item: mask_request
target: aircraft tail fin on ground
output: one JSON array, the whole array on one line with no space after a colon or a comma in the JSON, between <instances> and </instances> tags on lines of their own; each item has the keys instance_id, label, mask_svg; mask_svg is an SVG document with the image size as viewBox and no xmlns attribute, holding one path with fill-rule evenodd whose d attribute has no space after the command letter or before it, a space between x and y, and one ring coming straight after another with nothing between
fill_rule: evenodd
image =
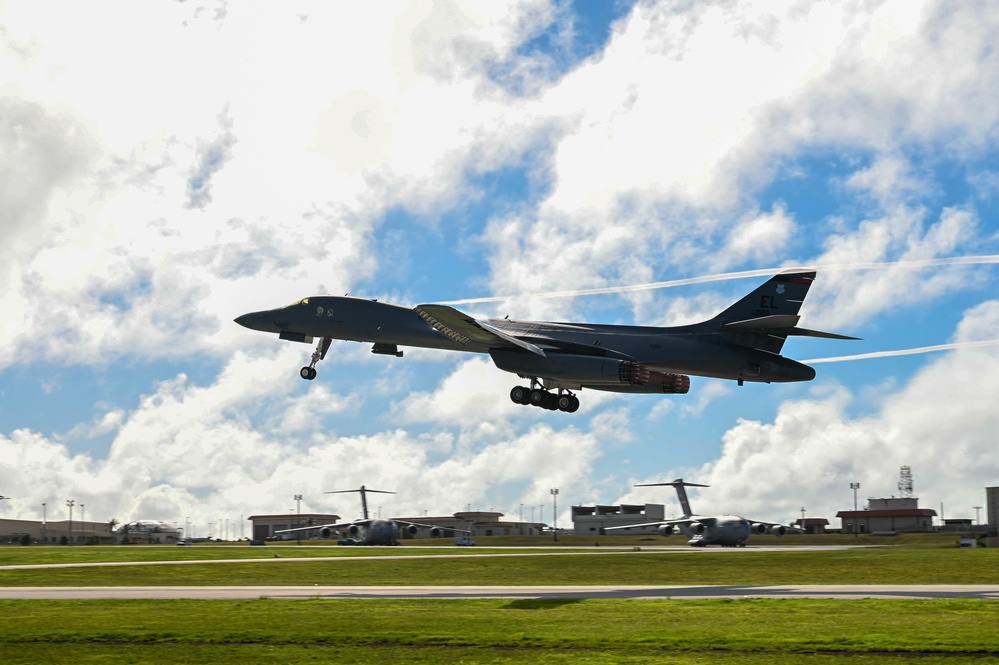
<instances>
[{"instance_id":1,"label":"aircraft tail fin on ground","mask_svg":"<svg viewBox=\"0 0 999 665\"><path fill-rule=\"evenodd\" d=\"M837 334L798 328L798 313L812 283L817 275L814 271L780 273L728 308L712 320L727 342L779 354L787 336L804 336L851 340L856 338Z\"/></svg>"},{"instance_id":2,"label":"aircraft tail fin on ground","mask_svg":"<svg viewBox=\"0 0 999 665\"><path fill-rule=\"evenodd\" d=\"M701 487L708 487L707 485L685 482L681 477L671 482L662 483L637 484L636 487L653 486L671 486L675 488L682 509L685 517L689 517L693 515L685 489L686 486Z\"/></svg>"}]
</instances>

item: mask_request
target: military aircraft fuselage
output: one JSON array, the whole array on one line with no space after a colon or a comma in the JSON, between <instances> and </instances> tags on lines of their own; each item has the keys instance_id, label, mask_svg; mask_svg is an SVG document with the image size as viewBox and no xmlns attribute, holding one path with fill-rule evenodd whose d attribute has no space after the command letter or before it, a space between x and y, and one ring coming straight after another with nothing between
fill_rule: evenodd
<instances>
[{"instance_id":1,"label":"military aircraft fuselage","mask_svg":"<svg viewBox=\"0 0 999 665\"><path fill-rule=\"evenodd\" d=\"M243 326L265 332L278 333L282 338L312 343L310 338L328 337L339 340L453 350L470 350L451 340L431 327L414 309L374 300L347 296L314 296L285 307L251 313L238 317L235 321Z\"/></svg>"},{"instance_id":2,"label":"military aircraft fuselage","mask_svg":"<svg viewBox=\"0 0 999 665\"><path fill-rule=\"evenodd\" d=\"M710 545L719 545L731 547L744 546L751 533L749 521L739 516L728 515L711 518L710 523L705 525L702 533L698 534L690 527L700 522L694 522L691 526L681 525L680 530L690 538L688 545L698 547ZM697 516L691 518L696 520Z\"/></svg>"},{"instance_id":3,"label":"military aircraft fuselage","mask_svg":"<svg viewBox=\"0 0 999 665\"><path fill-rule=\"evenodd\" d=\"M372 353L403 356L400 346L417 347L488 354L498 368L530 380L530 386L514 386L509 398L516 403L569 412L579 409L579 400L572 391L585 389L634 394L685 394L690 389L690 375L757 383L808 381L815 377L814 369L779 354L789 335L846 339L852 338L797 327L799 310L815 276L814 272L779 273L709 321L683 326L659 327L475 318L444 304L423 304L412 308L350 296L312 296L286 307L249 313L235 319L246 328L278 334L281 339L308 343L319 339L310 364L300 369L301 378L311 380L317 376L315 365L324 358L333 339L372 343Z\"/></svg>"},{"instance_id":4,"label":"military aircraft fuselage","mask_svg":"<svg viewBox=\"0 0 999 665\"><path fill-rule=\"evenodd\" d=\"M726 342L722 333L701 330L697 325L672 328L489 319L486 323L503 332L545 348L545 356L530 353L518 348L495 349L489 342L470 339L459 341L437 330L413 308L348 296L313 296L286 307L247 314L236 319L237 323L252 329L279 334L282 339L311 343L314 337L371 343L385 347L406 346L491 354L498 367L525 376L545 376L557 386L563 373L565 385L575 387L601 385L601 389L614 390L616 381L573 380L579 366L601 358L638 363L657 372L691 374L707 377L769 383L811 380L815 375L813 368L774 353ZM629 386L621 386L622 391L633 392Z\"/></svg>"}]
</instances>

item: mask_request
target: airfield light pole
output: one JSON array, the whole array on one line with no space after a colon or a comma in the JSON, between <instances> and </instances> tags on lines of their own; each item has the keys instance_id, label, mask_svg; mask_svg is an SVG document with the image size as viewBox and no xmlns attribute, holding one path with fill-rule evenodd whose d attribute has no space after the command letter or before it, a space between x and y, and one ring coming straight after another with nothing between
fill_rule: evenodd
<instances>
[{"instance_id":1,"label":"airfield light pole","mask_svg":"<svg viewBox=\"0 0 999 665\"><path fill-rule=\"evenodd\" d=\"M854 505L853 528L854 533L855 537L859 537L858 532L857 499L857 491L860 487L860 483L856 482L851 482L850 487L853 491Z\"/></svg>"},{"instance_id":2,"label":"airfield light pole","mask_svg":"<svg viewBox=\"0 0 999 665\"><path fill-rule=\"evenodd\" d=\"M80 523L81 529L84 533L85 539L86 537L85 512L85 504L81 503L81 518ZM86 539L85 542L86 545Z\"/></svg>"},{"instance_id":3,"label":"airfield light pole","mask_svg":"<svg viewBox=\"0 0 999 665\"><path fill-rule=\"evenodd\" d=\"M976 524L980 525L980 513L979 511L981 510L982 506L973 506L976 512Z\"/></svg>"},{"instance_id":4,"label":"airfield light pole","mask_svg":"<svg viewBox=\"0 0 999 665\"><path fill-rule=\"evenodd\" d=\"M69 538L68 540L69 544L72 544L72 532L73 534L72 525L72 510L76 500L67 500L66 504L69 509Z\"/></svg>"},{"instance_id":5,"label":"airfield light pole","mask_svg":"<svg viewBox=\"0 0 999 665\"><path fill-rule=\"evenodd\" d=\"M554 488L549 491L553 497L553 540L556 541L558 540L557 535L557 496L559 492L558 488Z\"/></svg>"},{"instance_id":6,"label":"airfield light pole","mask_svg":"<svg viewBox=\"0 0 999 665\"><path fill-rule=\"evenodd\" d=\"M42 503L43 509L42 537L43 542L47 543L47 504L44 502Z\"/></svg>"},{"instance_id":7,"label":"airfield light pole","mask_svg":"<svg viewBox=\"0 0 999 665\"><path fill-rule=\"evenodd\" d=\"M300 503L303 498L301 494L295 494L294 499L296 502L296 509L297 513L296 522L296 528L301 528L300 519ZM296 531L298 544L299 546L301 543L301 531Z\"/></svg>"}]
</instances>

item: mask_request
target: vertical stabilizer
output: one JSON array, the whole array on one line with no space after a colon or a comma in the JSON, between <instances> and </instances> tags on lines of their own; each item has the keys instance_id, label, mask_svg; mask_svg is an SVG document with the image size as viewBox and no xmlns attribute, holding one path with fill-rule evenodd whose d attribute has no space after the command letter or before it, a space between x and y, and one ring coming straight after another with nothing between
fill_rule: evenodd
<instances>
[{"instance_id":1,"label":"vertical stabilizer","mask_svg":"<svg viewBox=\"0 0 999 665\"><path fill-rule=\"evenodd\" d=\"M715 320L725 323L756 319L769 316L796 316L816 275L815 271L809 272L790 272L776 275L718 315Z\"/></svg>"},{"instance_id":2,"label":"vertical stabilizer","mask_svg":"<svg viewBox=\"0 0 999 665\"><path fill-rule=\"evenodd\" d=\"M362 485L359 489L350 490L330 491L324 493L336 493L359 492L361 496L363 519L368 521L369 517L366 494L370 492L377 493L390 493L394 494L394 492L373 489L369 489Z\"/></svg>"},{"instance_id":3,"label":"vertical stabilizer","mask_svg":"<svg viewBox=\"0 0 999 665\"><path fill-rule=\"evenodd\" d=\"M686 486L701 487L710 487L707 485L685 482L681 477L671 482L663 483L637 484L636 487L652 486L671 486L675 488L683 513L684 518L689 517L693 515L685 489Z\"/></svg>"}]
</instances>

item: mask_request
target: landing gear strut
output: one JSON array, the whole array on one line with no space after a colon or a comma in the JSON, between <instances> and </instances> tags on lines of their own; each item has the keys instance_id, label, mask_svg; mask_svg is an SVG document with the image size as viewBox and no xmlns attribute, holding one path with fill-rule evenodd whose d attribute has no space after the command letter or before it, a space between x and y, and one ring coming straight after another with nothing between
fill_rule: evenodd
<instances>
[{"instance_id":1,"label":"landing gear strut","mask_svg":"<svg viewBox=\"0 0 999 665\"><path fill-rule=\"evenodd\" d=\"M557 410L570 413L576 412L580 405L579 399L569 391L559 388L557 395L539 386L537 380L532 378L531 387L521 386L515 386L510 393L511 400L515 403L525 405L530 405L550 410Z\"/></svg>"},{"instance_id":2,"label":"landing gear strut","mask_svg":"<svg viewBox=\"0 0 999 665\"><path fill-rule=\"evenodd\" d=\"M329 337L322 337L318 343L316 348L311 357L311 363L307 366L303 366L300 370L301 379L310 380L316 379L317 373L315 366L320 360L324 359L333 339Z\"/></svg>"}]
</instances>

